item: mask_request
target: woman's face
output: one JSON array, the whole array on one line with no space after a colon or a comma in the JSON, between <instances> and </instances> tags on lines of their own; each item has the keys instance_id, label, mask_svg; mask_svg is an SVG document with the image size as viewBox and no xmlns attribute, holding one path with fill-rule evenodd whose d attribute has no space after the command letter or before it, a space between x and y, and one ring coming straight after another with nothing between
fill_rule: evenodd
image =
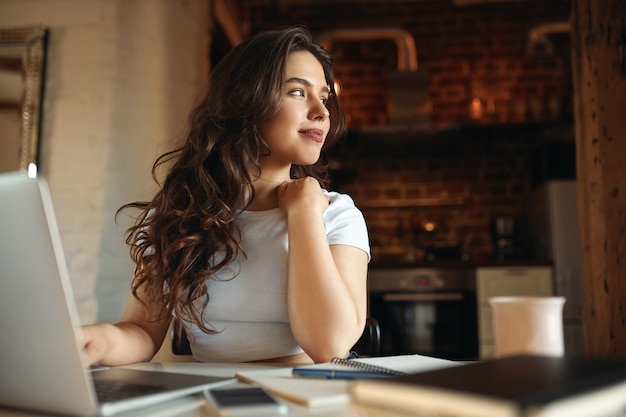
<instances>
[{"instance_id":1,"label":"woman's face","mask_svg":"<svg viewBox=\"0 0 626 417\"><path fill-rule=\"evenodd\" d=\"M330 91L326 81L322 66L316 58L308 51L298 51L290 54L286 62L283 86L280 94L282 103L276 115L269 120L258 124L257 129L271 149L271 154L261 159L262 170L289 168L292 164L305 165L312 165L319 159L320 153L330 127L329 111L326 106Z\"/></svg>"}]
</instances>

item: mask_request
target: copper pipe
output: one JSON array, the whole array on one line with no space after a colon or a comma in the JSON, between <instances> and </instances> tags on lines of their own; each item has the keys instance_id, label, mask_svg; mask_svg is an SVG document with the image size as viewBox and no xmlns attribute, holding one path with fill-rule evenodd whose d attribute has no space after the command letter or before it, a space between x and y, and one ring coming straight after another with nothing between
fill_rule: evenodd
<instances>
[{"instance_id":1,"label":"copper pipe","mask_svg":"<svg viewBox=\"0 0 626 417\"><path fill-rule=\"evenodd\" d=\"M394 41L397 47L398 53L398 71L411 72L416 71L418 67L417 60L417 53L413 36L404 29L393 27L380 27L376 28L362 28L340 29L326 31L319 35L317 42L328 50L331 47L333 42L340 40L347 41L356 41L380 39L390 39Z\"/></svg>"}]
</instances>

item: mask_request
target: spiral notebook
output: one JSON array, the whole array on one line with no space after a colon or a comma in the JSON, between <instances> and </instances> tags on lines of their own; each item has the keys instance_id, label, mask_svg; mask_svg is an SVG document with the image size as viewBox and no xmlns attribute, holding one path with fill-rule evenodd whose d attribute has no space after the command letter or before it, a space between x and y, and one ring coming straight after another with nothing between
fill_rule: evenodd
<instances>
[{"instance_id":1,"label":"spiral notebook","mask_svg":"<svg viewBox=\"0 0 626 417\"><path fill-rule=\"evenodd\" d=\"M292 368L292 376L297 377L328 379L380 379L405 375L417 370L421 371L453 365L455 363L442 359L420 356L418 369L414 369L406 365L412 362L406 359L417 357L413 355L397 356L353 359L335 358L330 362L321 364L300 366Z\"/></svg>"},{"instance_id":2,"label":"spiral notebook","mask_svg":"<svg viewBox=\"0 0 626 417\"><path fill-rule=\"evenodd\" d=\"M369 379L379 376L387 377L396 373L414 373L460 365L461 363L448 360L414 354L404 355L352 359L345 363L345 359L338 359L331 362L307 365L301 365L294 368L288 367L275 369L244 371L236 373L236 377L241 381L261 386L283 399L308 407L315 407L345 404L350 401L349 387L355 380L356 376ZM308 370L343 370L351 373L342 375L343 379L335 372L334 379L321 375L313 376Z\"/></svg>"}]
</instances>

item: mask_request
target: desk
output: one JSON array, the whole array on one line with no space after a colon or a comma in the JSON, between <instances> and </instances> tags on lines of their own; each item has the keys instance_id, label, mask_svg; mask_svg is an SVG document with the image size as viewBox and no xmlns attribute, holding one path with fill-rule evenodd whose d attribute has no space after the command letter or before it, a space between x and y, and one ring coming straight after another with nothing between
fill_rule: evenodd
<instances>
[{"instance_id":1,"label":"desk","mask_svg":"<svg viewBox=\"0 0 626 417\"><path fill-rule=\"evenodd\" d=\"M156 362L129 365L124 368L154 371L161 371L215 376L227 378L233 378L237 372L249 375L259 370L264 375L280 373L282 384L285 388L284 377L288 378L288 387L282 390L296 390L299 395L294 397L309 399L318 394L314 391L322 386L322 399L327 400L329 394L336 402L331 406L314 405L310 407L294 403L277 397L279 401L286 403L289 407L288 417L395 417L395 415L387 412L357 410L349 404L348 381L327 381L319 380L312 384L304 378L298 378L291 381L291 369L294 364L222 363L175 362ZM149 408L143 408L130 413L119 414L115 417L205 417L212 416L201 394L172 401ZM419 355L403 355L364 359L370 363L410 373L458 365L456 362ZM0 408L0 417L44 417L48 414L9 410ZM274 415L254 414L255 417L277 417ZM244 385L243 381L235 384ZM341 399L336 400L336 395Z\"/></svg>"},{"instance_id":2,"label":"desk","mask_svg":"<svg viewBox=\"0 0 626 417\"><path fill-rule=\"evenodd\" d=\"M212 417L211 411L206 407L202 396L195 396L178 400L156 407L143 409L133 413L120 414L114 417ZM361 411L349 405L343 406L339 406L327 409L322 409L316 408L312 409L286 402L289 407L289 412L283 416L290 417L306 417L310 416L323 417L402 417L396 414L378 412L374 413L369 411ZM0 417L60 417L57 415L53 415L42 413L34 413L32 412L0 409ZM250 417L279 417L273 414L269 415L265 414L255 414Z\"/></svg>"},{"instance_id":3,"label":"desk","mask_svg":"<svg viewBox=\"0 0 626 417\"><path fill-rule=\"evenodd\" d=\"M237 372L282 367L289 367L293 365L253 364L218 364L185 362L183 363L143 363L126 366L131 369L164 370L174 372L232 377ZM208 417L212 415L206 404L202 395L188 397L151 407L116 415L116 417ZM399 417L394 413L359 409L349 404L321 408L317 407L311 408L288 402L278 398L289 406L287 417L305 417L309 416L324 417ZM0 417L58 417L49 414L5 409L0 408ZM272 415L257 414L251 417L277 417Z\"/></svg>"}]
</instances>

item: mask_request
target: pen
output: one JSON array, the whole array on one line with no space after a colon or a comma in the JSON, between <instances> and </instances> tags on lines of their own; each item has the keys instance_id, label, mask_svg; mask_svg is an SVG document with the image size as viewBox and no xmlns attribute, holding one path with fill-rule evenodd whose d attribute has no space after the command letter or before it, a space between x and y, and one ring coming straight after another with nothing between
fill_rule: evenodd
<instances>
[{"instance_id":1,"label":"pen","mask_svg":"<svg viewBox=\"0 0 626 417\"><path fill-rule=\"evenodd\" d=\"M359 379L381 379L388 378L395 375L384 373L367 371L349 370L327 369L320 369L294 368L292 371L292 375L296 377L314 378L323 379L340 379L344 380Z\"/></svg>"}]
</instances>

